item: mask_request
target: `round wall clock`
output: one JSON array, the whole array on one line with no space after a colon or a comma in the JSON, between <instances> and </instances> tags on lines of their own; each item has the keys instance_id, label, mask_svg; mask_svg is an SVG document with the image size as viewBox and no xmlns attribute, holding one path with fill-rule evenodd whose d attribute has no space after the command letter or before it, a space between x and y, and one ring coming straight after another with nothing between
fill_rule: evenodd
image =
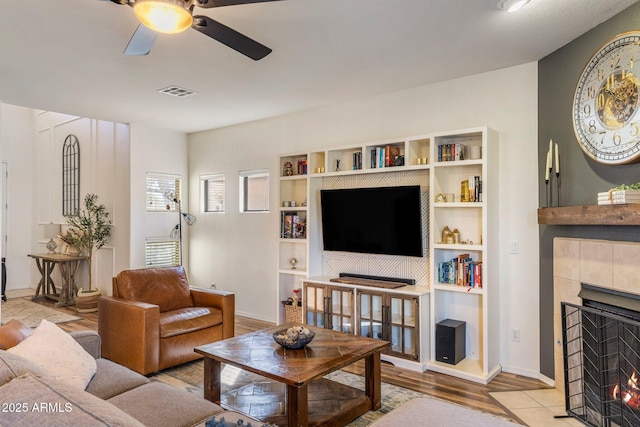
<instances>
[{"instance_id":1,"label":"round wall clock","mask_svg":"<svg viewBox=\"0 0 640 427\"><path fill-rule=\"evenodd\" d=\"M573 126L579 145L588 156L599 162L612 165L636 162L640 160L640 109L638 103L639 99L640 69L640 30L619 34L610 40L594 54L585 67L578 82L573 101Z\"/></svg>"}]
</instances>

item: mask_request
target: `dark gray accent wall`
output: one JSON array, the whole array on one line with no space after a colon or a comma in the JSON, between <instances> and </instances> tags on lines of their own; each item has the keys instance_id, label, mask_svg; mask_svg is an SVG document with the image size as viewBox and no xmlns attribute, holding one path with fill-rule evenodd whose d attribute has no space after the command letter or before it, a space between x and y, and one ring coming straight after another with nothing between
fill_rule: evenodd
<instances>
[{"instance_id":1,"label":"dark gray accent wall","mask_svg":"<svg viewBox=\"0 0 640 427\"><path fill-rule=\"evenodd\" d=\"M546 207L546 190L544 181L546 157L550 139L558 143L561 159L560 206L597 205L597 192L606 191L620 184L632 184L640 181L640 163L631 165L607 166L596 162L584 155L577 142L572 125L572 102L577 82L584 67L595 52L611 38L626 31L640 30L640 4L639 2L539 61L538 115L539 137L538 159L540 175L539 207ZM540 225L540 358L541 374L554 379L553 304L552 250L554 237L566 237L634 241L640 241L640 227L590 226L548 226ZM554 176L554 205L557 206Z\"/></svg>"}]
</instances>

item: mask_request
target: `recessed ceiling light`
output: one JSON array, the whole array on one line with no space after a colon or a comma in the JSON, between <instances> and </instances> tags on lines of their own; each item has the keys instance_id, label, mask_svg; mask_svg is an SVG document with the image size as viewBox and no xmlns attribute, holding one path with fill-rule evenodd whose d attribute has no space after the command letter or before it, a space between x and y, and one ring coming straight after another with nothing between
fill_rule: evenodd
<instances>
[{"instance_id":1,"label":"recessed ceiling light","mask_svg":"<svg viewBox=\"0 0 640 427\"><path fill-rule=\"evenodd\" d=\"M509 12L514 12L518 10L528 3L529 3L530 0L499 0L497 4L497 8L503 10L505 10Z\"/></svg>"},{"instance_id":2,"label":"recessed ceiling light","mask_svg":"<svg viewBox=\"0 0 640 427\"><path fill-rule=\"evenodd\" d=\"M184 97L193 95L197 94L197 92L192 90L186 89L173 85L168 87L158 90L158 92L169 95L179 97Z\"/></svg>"}]
</instances>

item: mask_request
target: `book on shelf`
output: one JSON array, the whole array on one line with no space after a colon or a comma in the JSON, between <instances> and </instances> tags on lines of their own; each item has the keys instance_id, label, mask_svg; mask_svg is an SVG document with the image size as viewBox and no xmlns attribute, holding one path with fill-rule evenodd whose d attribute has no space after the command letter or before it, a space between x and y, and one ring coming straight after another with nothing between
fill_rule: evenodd
<instances>
[{"instance_id":1,"label":"book on shelf","mask_svg":"<svg viewBox=\"0 0 640 427\"><path fill-rule=\"evenodd\" d=\"M307 160L305 159L301 159L297 161L297 174L300 175L306 175L307 173Z\"/></svg>"},{"instance_id":2,"label":"book on shelf","mask_svg":"<svg viewBox=\"0 0 640 427\"><path fill-rule=\"evenodd\" d=\"M290 239L302 239L306 238L306 218L300 215L296 212L282 212L281 217L281 238Z\"/></svg>"},{"instance_id":3,"label":"book on shelf","mask_svg":"<svg viewBox=\"0 0 640 427\"><path fill-rule=\"evenodd\" d=\"M453 161L458 161L466 159L466 147L462 144L442 144L438 146L438 162Z\"/></svg>"},{"instance_id":4,"label":"book on shelf","mask_svg":"<svg viewBox=\"0 0 640 427\"><path fill-rule=\"evenodd\" d=\"M353 170L361 170L362 168L362 152L354 152L353 155Z\"/></svg>"},{"instance_id":5,"label":"book on shelf","mask_svg":"<svg viewBox=\"0 0 640 427\"><path fill-rule=\"evenodd\" d=\"M469 176L467 180L461 181L460 202L482 202L482 192L481 181L480 176Z\"/></svg>"},{"instance_id":6,"label":"book on shelf","mask_svg":"<svg viewBox=\"0 0 640 427\"><path fill-rule=\"evenodd\" d=\"M393 145L389 145L385 147L385 167L391 167L395 166L395 160L400 154L400 147L398 146Z\"/></svg>"},{"instance_id":7,"label":"book on shelf","mask_svg":"<svg viewBox=\"0 0 640 427\"><path fill-rule=\"evenodd\" d=\"M597 199L598 205L628 204L640 203L640 191L636 190L610 190L612 191L598 193Z\"/></svg>"},{"instance_id":8,"label":"book on shelf","mask_svg":"<svg viewBox=\"0 0 640 427\"><path fill-rule=\"evenodd\" d=\"M438 273L438 283L474 288L482 288L482 262L473 260L469 254L461 254L448 261L438 263L437 269Z\"/></svg>"},{"instance_id":9,"label":"book on shelf","mask_svg":"<svg viewBox=\"0 0 640 427\"><path fill-rule=\"evenodd\" d=\"M469 181L464 179L461 183L460 203L461 202L468 202L470 201L469 188Z\"/></svg>"}]
</instances>

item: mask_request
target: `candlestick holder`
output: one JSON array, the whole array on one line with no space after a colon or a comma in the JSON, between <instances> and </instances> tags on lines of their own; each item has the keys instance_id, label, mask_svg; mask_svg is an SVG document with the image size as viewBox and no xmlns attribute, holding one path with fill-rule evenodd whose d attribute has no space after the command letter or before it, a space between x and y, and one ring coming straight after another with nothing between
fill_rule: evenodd
<instances>
[{"instance_id":1,"label":"candlestick holder","mask_svg":"<svg viewBox=\"0 0 640 427\"><path fill-rule=\"evenodd\" d=\"M561 202L560 198L561 198L560 188L561 184L560 177L560 173L558 172L555 173L556 179L556 184L557 202L557 206L560 207L561 206Z\"/></svg>"}]
</instances>

